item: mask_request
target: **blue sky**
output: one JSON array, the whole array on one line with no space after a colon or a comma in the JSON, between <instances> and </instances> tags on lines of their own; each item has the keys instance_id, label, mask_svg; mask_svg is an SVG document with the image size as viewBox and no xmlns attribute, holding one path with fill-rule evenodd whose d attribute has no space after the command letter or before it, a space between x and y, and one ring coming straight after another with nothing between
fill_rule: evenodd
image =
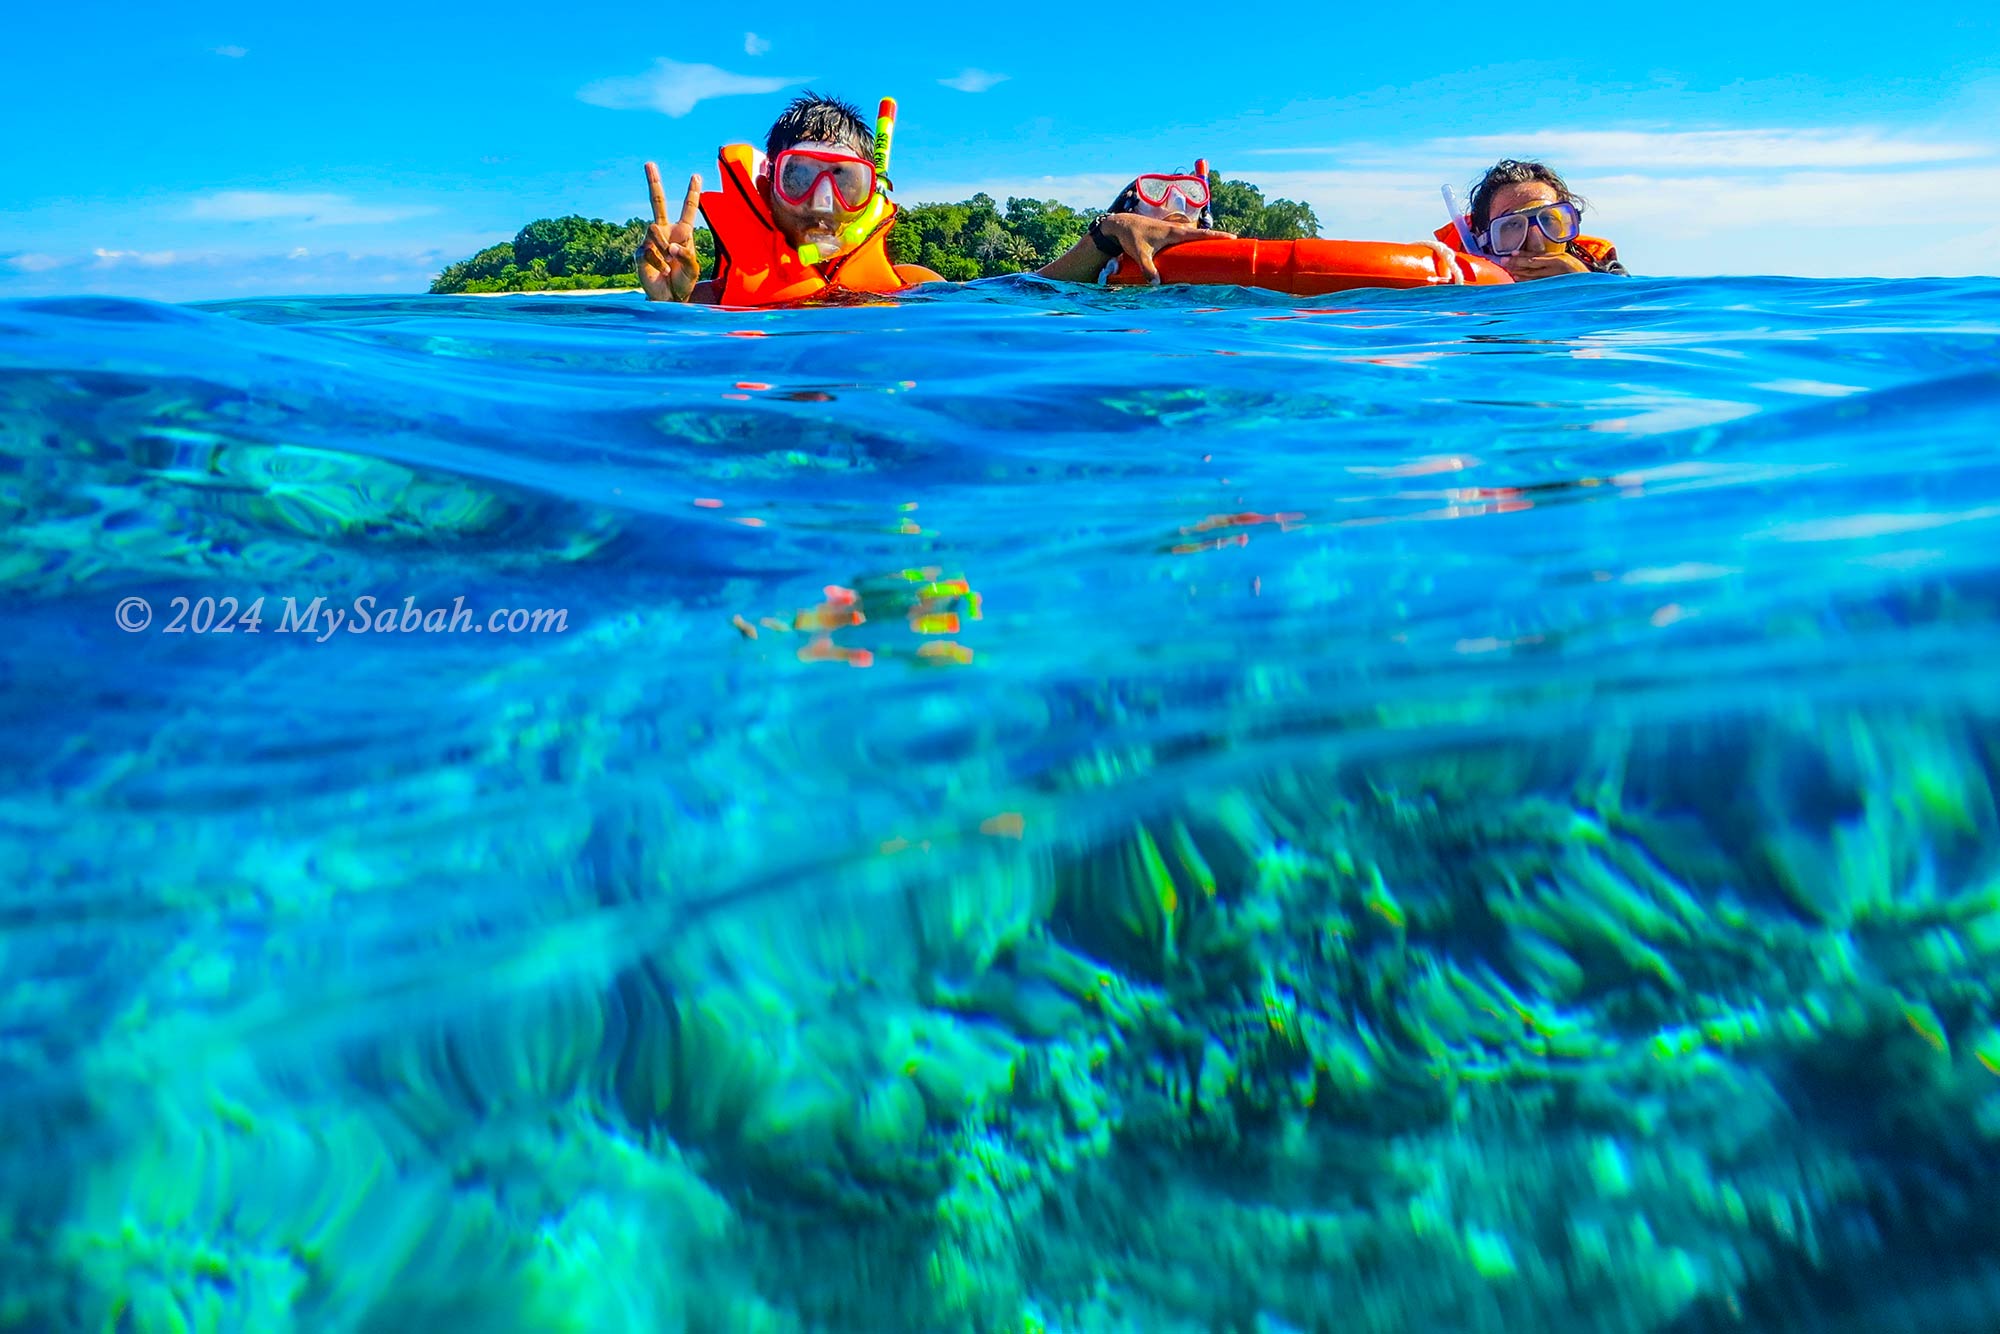
<instances>
[{"instance_id":1,"label":"blue sky","mask_svg":"<svg viewBox=\"0 0 2000 1334\"><path fill-rule=\"evenodd\" d=\"M179 300L243 295L421 290L437 269L541 216L572 212L620 220L645 212L643 161L660 161L672 195L690 170L712 177L719 143L758 138L785 98L807 85L869 105L886 92L901 102L894 173L902 202L1012 192L1101 207L1129 176L1209 158L1217 169L1314 204L1329 237L1412 240L1444 221L1438 184L1464 185L1495 156L1543 154L1591 201L1588 229L1615 238L1630 267L1649 274L2000 275L2000 7L1945 3L1907 11L1851 4L1372 6L1170 6L1134 9L1135 21L1090 21L1103 7L1027 3L997 10L938 5L924 22L898 25L899 7L752 11L741 7L396 3L120 5L83 1L30 7L10 20L0 93L0 296L96 290Z\"/></svg>"}]
</instances>

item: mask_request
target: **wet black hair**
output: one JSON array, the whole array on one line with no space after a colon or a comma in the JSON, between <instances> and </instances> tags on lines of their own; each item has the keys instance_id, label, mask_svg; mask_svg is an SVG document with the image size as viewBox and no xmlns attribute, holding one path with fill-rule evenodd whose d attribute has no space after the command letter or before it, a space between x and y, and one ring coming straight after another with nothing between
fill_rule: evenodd
<instances>
[{"instance_id":1,"label":"wet black hair","mask_svg":"<svg viewBox=\"0 0 2000 1334\"><path fill-rule=\"evenodd\" d=\"M766 141L766 154L771 157L802 142L815 141L841 144L855 150L860 156L872 158L875 145L874 131L855 106L838 99L824 97L807 90L789 104L769 129Z\"/></svg>"},{"instance_id":2,"label":"wet black hair","mask_svg":"<svg viewBox=\"0 0 2000 1334\"><path fill-rule=\"evenodd\" d=\"M1136 176L1116 197L1107 212L1114 213L1126 213L1135 212L1139 201ZM1214 228L1212 187L1214 178L1211 173L1211 197L1209 202L1203 205L1194 224L1203 228Z\"/></svg>"},{"instance_id":3,"label":"wet black hair","mask_svg":"<svg viewBox=\"0 0 2000 1334\"><path fill-rule=\"evenodd\" d=\"M1491 209L1494 198L1501 189L1507 186L1539 182L1549 185L1556 193L1559 201L1573 204L1581 215L1586 206L1582 197L1578 196L1554 170L1540 162L1510 159L1502 159L1489 169L1472 189L1470 207L1472 229L1475 234L1484 234L1491 222Z\"/></svg>"}]
</instances>

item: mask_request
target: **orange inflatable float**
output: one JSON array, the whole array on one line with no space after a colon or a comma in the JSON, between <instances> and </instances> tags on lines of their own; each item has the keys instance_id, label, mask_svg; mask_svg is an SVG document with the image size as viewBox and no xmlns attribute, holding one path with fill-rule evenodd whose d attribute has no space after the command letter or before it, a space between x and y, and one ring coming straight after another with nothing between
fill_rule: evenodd
<instances>
[{"instance_id":1,"label":"orange inflatable float","mask_svg":"<svg viewBox=\"0 0 2000 1334\"><path fill-rule=\"evenodd\" d=\"M1291 241L1243 239L1189 241L1158 252L1153 258L1163 284L1234 285L1267 289L1300 296L1314 296L1360 288L1411 288L1444 285L1451 280L1435 251L1428 245L1310 239ZM1452 257L1462 283L1477 285L1512 283L1512 275L1488 259L1456 252ZM1109 263L1100 281L1112 285L1139 285L1149 281L1142 268L1126 256Z\"/></svg>"}]
</instances>

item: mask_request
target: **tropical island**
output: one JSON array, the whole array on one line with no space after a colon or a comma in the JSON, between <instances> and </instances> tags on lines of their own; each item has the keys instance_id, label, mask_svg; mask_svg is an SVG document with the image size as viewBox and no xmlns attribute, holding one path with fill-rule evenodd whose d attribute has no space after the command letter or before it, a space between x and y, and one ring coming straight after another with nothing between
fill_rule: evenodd
<instances>
[{"instance_id":1,"label":"tropical island","mask_svg":"<svg viewBox=\"0 0 2000 1334\"><path fill-rule=\"evenodd\" d=\"M1054 201L1010 197L1002 205L983 192L965 201L902 207L888 246L895 262L922 265L953 281L1030 271L1063 253L1081 236L1093 215ZM450 265L434 279L428 291L435 294L596 290L638 287L632 259L650 219L638 216L619 224L574 215L528 223L515 236ZM1257 186L1211 173L1214 217L1218 228L1258 239L1302 239L1318 235L1320 225L1311 206L1287 199L1267 200ZM714 268L714 242L707 228L696 229L696 244L705 274Z\"/></svg>"}]
</instances>

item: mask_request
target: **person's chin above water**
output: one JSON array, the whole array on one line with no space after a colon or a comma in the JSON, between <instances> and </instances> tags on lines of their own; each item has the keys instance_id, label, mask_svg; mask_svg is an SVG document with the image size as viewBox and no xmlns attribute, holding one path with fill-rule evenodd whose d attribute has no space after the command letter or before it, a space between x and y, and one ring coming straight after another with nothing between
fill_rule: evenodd
<instances>
[{"instance_id":1,"label":"person's chin above water","mask_svg":"<svg viewBox=\"0 0 2000 1334\"><path fill-rule=\"evenodd\" d=\"M824 249L837 243L839 230L859 216L859 210L844 213L838 210L803 209L773 201L773 216L778 226L794 249L801 249L809 245L816 245Z\"/></svg>"}]
</instances>

